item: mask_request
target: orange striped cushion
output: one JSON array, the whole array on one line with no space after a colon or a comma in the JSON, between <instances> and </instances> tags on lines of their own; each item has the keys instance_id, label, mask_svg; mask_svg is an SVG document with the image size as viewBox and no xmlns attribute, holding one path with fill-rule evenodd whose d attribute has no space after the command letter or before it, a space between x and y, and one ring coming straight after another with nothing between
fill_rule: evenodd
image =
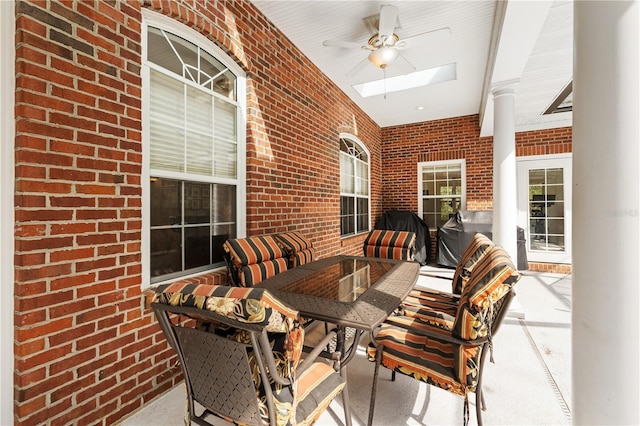
<instances>
[{"instance_id":1,"label":"orange striped cushion","mask_svg":"<svg viewBox=\"0 0 640 426\"><path fill-rule=\"evenodd\" d=\"M287 270L287 262L285 258L277 258L279 259L267 260L262 262L244 266L240 269L239 273L240 285L244 287L252 287L264 280L272 277L279 273Z\"/></svg>"},{"instance_id":2,"label":"orange striped cushion","mask_svg":"<svg viewBox=\"0 0 640 426\"><path fill-rule=\"evenodd\" d=\"M296 252L311 248L313 247L310 241L308 240L297 231L287 232L288 233L277 234L275 237L282 247L286 249Z\"/></svg>"},{"instance_id":3,"label":"orange striped cushion","mask_svg":"<svg viewBox=\"0 0 640 426\"><path fill-rule=\"evenodd\" d=\"M308 240L297 231L293 231L286 233L275 235L275 238L278 243L284 250L287 254L290 263L290 267L294 267L311 262L316 258L316 251L311 242Z\"/></svg>"},{"instance_id":4,"label":"orange striped cushion","mask_svg":"<svg viewBox=\"0 0 640 426\"><path fill-rule=\"evenodd\" d=\"M453 328L459 300L459 296L436 291L430 291L425 289L419 290L414 289L403 302L402 307L402 312L404 316L422 321L439 329L446 330L450 333ZM388 321L390 321L395 317L389 317Z\"/></svg>"},{"instance_id":5,"label":"orange striped cushion","mask_svg":"<svg viewBox=\"0 0 640 426\"><path fill-rule=\"evenodd\" d=\"M267 235L262 236L253 236L244 238L232 239L227 240L224 244L224 248L229 253L234 264L238 267L250 265L265 261L284 257L285 255L282 249L276 242L273 236Z\"/></svg>"},{"instance_id":6,"label":"orange striped cushion","mask_svg":"<svg viewBox=\"0 0 640 426\"><path fill-rule=\"evenodd\" d=\"M394 324L384 323L375 338L376 343L383 346L382 359L382 365L392 370L457 394L464 396L467 391L474 391L477 384L478 365L480 349L455 345L440 339L432 337L427 338L417 332L422 327L427 327L432 330L430 326L416 323L410 328L405 328ZM375 356L375 350L371 345L368 349L368 358Z\"/></svg>"},{"instance_id":7,"label":"orange striped cushion","mask_svg":"<svg viewBox=\"0 0 640 426\"><path fill-rule=\"evenodd\" d=\"M316 257L316 252L315 248L310 248L293 254L293 258L291 260L291 266L294 267L312 262Z\"/></svg>"},{"instance_id":8,"label":"orange striped cushion","mask_svg":"<svg viewBox=\"0 0 640 426\"><path fill-rule=\"evenodd\" d=\"M488 332L487 315L495 302L505 296L520 277L509 256L503 248L498 246L493 246L488 249L486 254L477 262L465 287L461 296L454 325L453 335L461 339L470 340L485 336Z\"/></svg>"},{"instance_id":9,"label":"orange striped cushion","mask_svg":"<svg viewBox=\"0 0 640 426\"><path fill-rule=\"evenodd\" d=\"M491 239L480 233L476 233L471 240L463 252L454 274L452 282L452 293L460 295L463 288L466 284L475 265L486 252L488 248L495 245Z\"/></svg>"},{"instance_id":10,"label":"orange striped cushion","mask_svg":"<svg viewBox=\"0 0 640 426\"><path fill-rule=\"evenodd\" d=\"M371 231L365 240L363 246L364 255L367 257L373 257L394 259L403 260L412 260L415 243L415 233L406 231L380 230L376 229Z\"/></svg>"},{"instance_id":11,"label":"orange striped cushion","mask_svg":"<svg viewBox=\"0 0 640 426\"><path fill-rule=\"evenodd\" d=\"M296 407L296 424L301 425L312 425L336 396L343 390L345 383L335 371L330 364L322 362L316 362L302 373L297 380L298 392L297 396L298 400Z\"/></svg>"}]
</instances>

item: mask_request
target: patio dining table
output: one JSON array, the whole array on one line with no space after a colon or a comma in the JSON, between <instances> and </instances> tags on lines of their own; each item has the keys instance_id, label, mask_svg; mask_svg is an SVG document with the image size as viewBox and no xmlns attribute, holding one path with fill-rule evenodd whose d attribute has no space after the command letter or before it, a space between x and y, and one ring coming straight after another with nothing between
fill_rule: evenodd
<instances>
[{"instance_id":1,"label":"patio dining table","mask_svg":"<svg viewBox=\"0 0 640 426\"><path fill-rule=\"evenodd\" d=\"M337 349L341 355L341 374L346 377L344 369L353 356L363 332L372 331L384 321L400 304L407 296L417 281L419 274L419 263L387 259L337 255L295 267L262 282L257 286L266 288L279 299L298 310L303 318L328 322L337 325ZM356 330L353 341L345 354L345 328L352 328ZM347 415L347 425L351 415Z\"/></svg>"},{"instance_id":2,"label":"patio dining table","mask_svg":"<svg viewBox=\"0 0 640 426\"><path fill-rule=\"evenodd\" d=\"M419 273L419 263L388 259L338 255L295 267L262 282L257 286L266 288L281 300L298 310L302 317L322 321L330 322L342 327L351 327L365 331L371 331L383 322L400 304L409 293L417 281Z\"/></svg>"}]
</instances>

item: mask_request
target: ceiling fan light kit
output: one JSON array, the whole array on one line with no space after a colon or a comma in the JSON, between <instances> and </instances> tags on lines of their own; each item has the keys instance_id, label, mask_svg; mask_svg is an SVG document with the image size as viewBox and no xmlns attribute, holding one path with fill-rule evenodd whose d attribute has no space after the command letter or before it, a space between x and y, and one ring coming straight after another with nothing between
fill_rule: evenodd
<instances>
[{"instance_id":1,"label":"ceiling fan light kit","mask_svg":"<svg viewBox=\"0 0 640 426\"><path fill-rule=\"evenodd\" d=\"M398 57L399 53L397 50L392 47L387 46L383 46L371 52L368 57L369 61L379 68L384 69Z\"/></svg>"},{"instance_id":2,"label":"ceiling fan light kit","mask_svg":"<svg viewBox=\"0 0 640 426\"><path fill-rule=\"evenodd\" d=\"M346 74L352 77L362 71L367 64L367 60L380 69L384 70L393 63L395 68L403 75L413 72L417 69L402 55L401 51L424 44L434 38L444 35L449 36L450 28L444 28L402 39L394 32L398 26L398 8L392 5L382 5L377 20L378 30L370 37L365 45L353 42L324 40L323 45L328 46L369 50L369 55ZM363 19L371 27L376 18L371 16Z\"/></svg>"}]
</instances>

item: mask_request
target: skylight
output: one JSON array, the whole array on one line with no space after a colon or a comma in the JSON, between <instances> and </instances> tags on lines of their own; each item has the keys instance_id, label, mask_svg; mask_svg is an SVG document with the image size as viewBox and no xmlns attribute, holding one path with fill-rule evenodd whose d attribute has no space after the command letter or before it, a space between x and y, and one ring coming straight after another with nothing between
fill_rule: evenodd
<instances>
[{"instance_id":1,"label":"skylight","mask_svg":"<svg viewBox=\"0 0 640 426\"><path fill-rule=\"evenodd\" d=\"M425 86L456 79L456 63L444 65L404 75L353 85L353 88L364 98L378 95L391 93L405 90Z\"/></svg>"}]
</instances>

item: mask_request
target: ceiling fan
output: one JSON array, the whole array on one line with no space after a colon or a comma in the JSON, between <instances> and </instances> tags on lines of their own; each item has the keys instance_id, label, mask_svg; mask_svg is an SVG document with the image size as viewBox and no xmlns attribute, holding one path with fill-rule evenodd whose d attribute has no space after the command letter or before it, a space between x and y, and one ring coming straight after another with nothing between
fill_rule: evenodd
<instances>
[{"instance_id":1,"label":"ceiling fan","mask_svg":"<svg viewBox=\"0 0 640 426\"><path fill-rule=\"evenodd\" d=\"M437 39L447 37L451 34L451 30L447 27L423 33L402 39L395 32L398 16L398 8L392 5L382 5L379 14L363 19L375 33L368 40L366 44L351 42L327 40L323 42L323 46L370 50L369 55L348 72L348 76L354 76L364 69L368 62L383 70L392 64L403 74L408 74L416 70L415 66L408 61L405 57L401 55L401 51L430 43Z\"/></svg>"}]
</instances>

